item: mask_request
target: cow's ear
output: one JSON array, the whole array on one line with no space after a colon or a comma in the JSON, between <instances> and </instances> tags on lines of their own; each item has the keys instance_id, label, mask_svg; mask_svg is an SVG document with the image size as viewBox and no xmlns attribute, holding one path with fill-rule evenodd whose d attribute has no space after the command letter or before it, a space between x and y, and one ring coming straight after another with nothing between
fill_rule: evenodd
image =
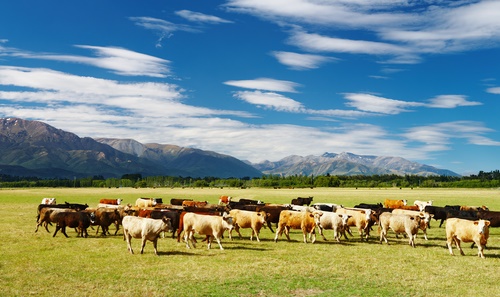
<instances>
[{"instance_id":1,"label":"cow's ear","mask_svg":"<svg viewBox=\"0 0 500 297\"><path fill-rule=\"evenodd\" d=\"M490 225L490 221L485 221L485 226L489 227Z\"/></svg>"},{"instance_id":2,"label":"cow's ear","mask_svg":"<svg viewBox=\"0 0 500 297\"><path fill-rule=\"evenodd\" d=\"M474 223L473 221L474 225L478 225L478 221L474 221Z\"/></svg>"}]
</instances>

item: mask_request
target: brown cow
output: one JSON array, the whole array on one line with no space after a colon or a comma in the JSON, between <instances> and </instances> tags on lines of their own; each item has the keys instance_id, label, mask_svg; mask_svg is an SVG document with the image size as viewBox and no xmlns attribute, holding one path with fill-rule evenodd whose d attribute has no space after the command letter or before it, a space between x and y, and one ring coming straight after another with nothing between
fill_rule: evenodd
<instances>
[{"instance_id":1,"label":"brown cow","mask_svg":"<svg viewBox=\"0 0 500 297\"><path fill-rule=\"evenodd\" d=\"M185 207L205 207L209 204L208 203L207 201L191 201L185 200L182 202L182 206Z\"/></svg>"},{"instance_id":2,"label":"brown cow","mask_svg":"<svg viewBox=\"0 0 500 297\"><path fill-rule=\"evenodd\" d=\"M304 243L307 243L307 234L309 234L309 237L312 243L314 243L316 239L315 230L316 224L315 220L315 216L321 216L323 212L319 211L309 212L306 211L300 212L288 210L284 210L280 212L280 217L274 240L276 243L279 237L284 232L289 242L290 240L289 233L290 229L301 229L303 233L303 239Z\"/></svg>"},{"instance_id":3,"label":"brown cow","mask_svg":"<svg viewBox=\"0 0 500 297\"><path fill-rule=\"evenodd\" d=\"M97 225L101 227L102 231L102 236L106 236L109 232L109 226L114 223L116 224L117 229L116 227L115 235L117 234L119 227L119 225L115 223L117 223L122 221L122 218L118 209L102 208L98 208L95 212L95 221L92 225ZM99 229L97 229L96 234L97 235L99 231Z\"/></svg>"},{"instance_id":4,"label":"brown cow","mask_svg":"<svg viewBox=\"0 0 500 297\"><path fill-rule=\"evenodd\" d=\"M122 201L122 199L100 199L99 203L102 204L116 205L120 205Z\"/></svg>"},{"instance_id":5,"label":"brown cow","mask_svg":"<svg viewBox=\"0 0 500 297\"><path fill-rule=\"evenodd\" d=\"M230 196L220 196L218 204L220 205L224 204L226 205L230 202L231 202L232 197Z\"/></svg>"},{"instance_id":6,"label":"brown cow","mask_svg":"<svg viewBox=\"0 0 500 297\"><path fill-rule=\"evenodd\" d=\"M67 237L70 237L66 233L66 227L74 228L78 228L78 236L84 237L88 237L87 230L90 224L94 222L94 218L93 213L89 213L85 211L79 211L77 212L60 212L56 214L54 220L56 223L56 229L53 235L54 238L59 230Z\"/></svg>"},{"instance_id":7,"label":"brown cow","mask_svg":"<svg viewBox=\"0 0 500 297\"><path fill-rule=\"evenodd\" d=\"M407 204L407 200L397 200L385 199L384 203L384 207L387 208L398 208L401 206L406 206Z\"/></svg>"}]
</instances>

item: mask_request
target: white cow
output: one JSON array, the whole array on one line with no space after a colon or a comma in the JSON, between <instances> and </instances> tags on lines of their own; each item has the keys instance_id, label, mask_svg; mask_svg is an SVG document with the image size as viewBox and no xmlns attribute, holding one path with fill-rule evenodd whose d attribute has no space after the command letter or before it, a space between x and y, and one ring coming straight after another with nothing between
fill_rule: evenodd
<instances>
[{"instance_id":1,"label":"white cow","mask_svg":"<svg viewBox=\"0 0 500 297\"><path fill-rule=\"evenodd\" d=\"M396 234L405 232L409 238L409 242L410 246L415 247L415 238L419 228L421 220L420 216L412 216L404 214L394 214L387 212L383 212L379 217L380 243L384 240L388 245L387 234L388 229L393 230Z\"/></svg>"},{"instance_id":2,"label":"white cow","mask_svg":"<svg viewBox=\"0 0 500 297\"><path fill-rule=\"evenodd\" d=\"M205 235L209 237L207 246L209 250L214 236L221 250L223 250L223 248L220 241L225 230L227 229L231 230L233 227L233 218L227 215L221 216L203 215L189 212L184 215L183 219L183 223L184 237L186 243L186 247L190 248L189 241L195 249L196 247L195 241L193 237L195 232L200 235Z\"/></svg>"},{"instance_id":3,"label":"white cow","mask_svg":"<svg viewBox=\"0 0 500 297\"><path fill-rule=\"evenodd\" d=\"M343 214L339 214L332 212L328 212L324 211L322 215L315 215L315 221L320 233L325 241L327 240L323 233L323 229L333 229L334 233L334 239L338 242L340 242L341 232L347 228L347 222L351 215Z\"/></svg>"},{"instance_id":4,"label":"white cow","mask_svg":"<svg viewBox=\"0 0 500 297\"><path fill-rule=\"evenodd\" d=\"M433 200L425 201L415 200L414 205L419 207L420 212L421 211L425 211L424 210L426 206L432 206Z\"/></svg>"},{"instance_id":5,"label":"white cow","mask_svg":"<svg viewBox=\"0 0 500 297\"><path fill-rule=\"evenodd\" d=\"M43 198L41 202L41 204L48 205L55 205L56 203L56 198Z\"/></svg>"},{"instance_id":6,"label":"white cow","mask_svg":"<svg viewBox=\"0 0 500 297\"><path fill-rule=\"evenodd\" d=\"M172 226L169 218L164 217L160 220L131 216L125 216L122 221L123 230L124 234L124 238L127 242L128 249L132 255L133 254L133 250L131 246L131 238L142 238L141 249L141 254L143 254L144 248L147 240L151 241L153 244L155 255L158 255L157 250L157 241L159 237L162 232L172 232Z\"/></svg>"}]
</instances>

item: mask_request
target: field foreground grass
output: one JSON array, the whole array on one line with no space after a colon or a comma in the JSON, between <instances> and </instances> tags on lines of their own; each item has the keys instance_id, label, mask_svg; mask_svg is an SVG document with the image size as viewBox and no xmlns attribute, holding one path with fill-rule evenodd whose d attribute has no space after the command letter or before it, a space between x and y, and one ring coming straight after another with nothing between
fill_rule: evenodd
<instances>
[{"instance_id":1,"label":"field foreground grass","mask_svg":"<svg viewBox=\"0 0 500 297\"><path fill-rule=\"evenodd\" d=\"M350 241L334 242L331 230L326 231L327 242L318 237L316 244L302 244L302 233L293 231L289 243L284 236L274 243L274 234L268 229L261 230L261 243L249 241L250 229L241 229L245 238L228 241L227 232L222 244L226 250L220 251L215 243L209 251L199 237L197 249L186 249L185 244L169 238L160 239L158 244L159 256L154 255L151 242L147 242L144 255L139 254L141 240L133 239L132 244L136 254L129 254L120 229L118 236L95 236L95 230L89 229L90 238L78 238L73 230L68 231L69 239L60 234L54 237L42 229L35 233L36 208L43 197L56 197L59 202L87 203L92 207L96 206L100 198L123 198L124 202L133 204L138 197L162 197L166 203L172 198L188 198L216 203L219 195L229 195L238 198L258 199L273 203L289 203L292 198L314 196L314 202L327 202L353 206L360 202L379 203L386 199L433 200L435 205L457 204L464 205L487 205L492 210L500 210L500 189L338 189L326 188L304 189L142 189L0 189L0 233L4 242L0 245L0 296L257 296L498 296L498 278L500 271L500 230L492 227L484 260L477 257L477 248L470 250L470 244L463 244L465 256L449 256L445 241L445 229L432 220L432 227L428 232L429 240L425 241L420 232L417 238L417 248L411 248L405 239L396 239L393 233L389 233L390 245L379 244L377 228L372 231L372 238L367 242L361 242L356 231ZM48 227L52 233L55 227Z\"/></svg>"}]
</instances>

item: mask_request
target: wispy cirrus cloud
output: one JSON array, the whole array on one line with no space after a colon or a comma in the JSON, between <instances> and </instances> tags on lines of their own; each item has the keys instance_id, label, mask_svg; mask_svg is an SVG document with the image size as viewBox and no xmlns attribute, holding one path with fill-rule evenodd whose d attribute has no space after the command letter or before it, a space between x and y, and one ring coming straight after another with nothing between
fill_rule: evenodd
<instances>
[{"instance_id":1,"label":"wispy cirrus cloud","mask_svg":"<svg viewBox=\"0 0 500 297\"><path fill-rule=\"evenodd\" d=\"M336 61L337 59L331 57L321 56L322 55L304 54L291 52L279 51L275 51L270 53L282 64L292 69L297 70L305 70L319 68L323 64L329 62Z\"/></svg>"},{"instance_id":2,"label":"wispy cirrus cloud","mask_svg":"<svg viewBox=\"0 0 500 297\"><path fill-rule=\"evenodd\" d=\"M346 105L362 111L391 115L400 114L398 113L414 111L412 108L422 107L433 108L447 108L449 109L464 106L473 106L482 105L482 102L468 101L466 96L462 95L440 95L430 99L425 102L420 102L397 100L364 93L347 93L343 95L347 101Z\"/></svg>"},{"instance_id":3,"label":"wispy cirrus cloud","mask_svg":"<svg viewBox=\"0 0 500 297\"><path fill-rule=\"evenodd\" d=\"M447 122L430 125L420 126L408 129L406 133L403 134L409 141L422 143L422 150L428 152L439 151L443 151L451 149L451 143L452 139L462 139L467 141L467 143L477 145L500 146L500 141L495 141L485 136L485 134L493 132L493 130L484 126L482 123L474 121L456 121L454 122Z\"/></svg>"},{"instance_id":4,"label":"wispy cirrus cloud","mask_svg":"<svg viewBox=\"0 0 500 297\"><path fill-rule=\"evenodd\" d=\"M67 55L65 54L43 53L30 52L12 48L0 48L0 54L12 56L20 58L31 59L48 60L84 64L109 70L116 74L126 76L167 77L170 73L170 61L118 47L108 47L85 45L75 45L75 47L91 50L96 56Z\"/></svg>"},{"instance_id":5,"label":"wispy cirrus cloud","mask_svg":"<svg viewBox=\"0 0 500 297\"><path fill-rule=\"evenodd\" d=\"M342 0L324 1L303 0L277 1L253 0L230 0L225 6L228 10L252 15L278 24L282 26L296 28L289 31L290 35L288 42L306 51L315 52L327 52L383 56L381 62L395 64L413 64L422 62L422 56L426 54L444 54L452 52L467 51L482 48L498 47L500 36L500 1L428 1L423 5L417 1L346 1ZM357 40L339 37L334 35L362 29L372 33L366 40ZM319 24L322 33L316 33Z\"/></svg>"},{"instance_id":6,"label":"wispy cirrus cloud","mask_svg":"<svg viewBox=\"0 0 500 297\"><path fill-rule=\"evenodd\" d=\"M181 10L174 13L178 15L189 21L193 22L202 23L216 24L223 23L233 23L233 22L216 16L204 14L203 13L195 12L188 10Z\"/></svg>"},{"instance_id":7,"label":"wispy cirrus cloud","mask_svg":"<svg viewBox=\"0 0 500 297\"><path fill-rule=\"evenodd\" d=\"M290 92L294 93L298 91L295 89L301 85L294 82L282 80L278 80L269 78L258 78L251 80L232 80L224 82L224 84L237 87L251 89L280 92Z\"/></svg>"}]
</instances>

